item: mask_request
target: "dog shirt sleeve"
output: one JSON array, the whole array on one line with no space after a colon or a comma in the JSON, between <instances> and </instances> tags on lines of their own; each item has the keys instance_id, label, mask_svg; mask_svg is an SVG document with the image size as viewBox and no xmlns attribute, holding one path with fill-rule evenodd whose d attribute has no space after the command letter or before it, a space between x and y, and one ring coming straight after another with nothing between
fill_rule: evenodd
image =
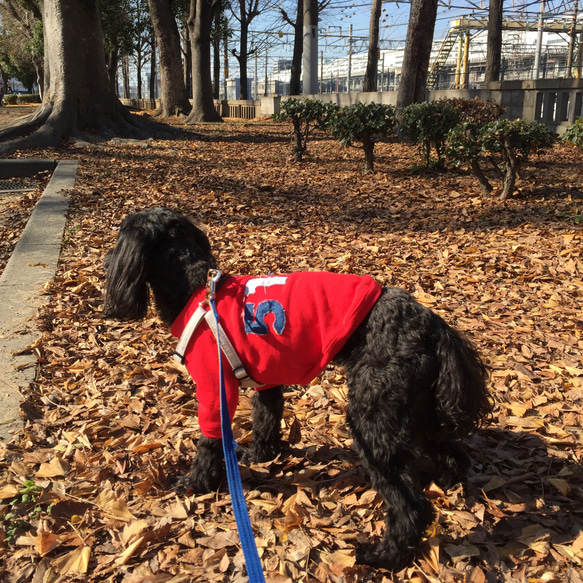
<instances>
[{"instance_id":1,"label":"dog shirt sleeve","mask_svg":"<svg viewBox=\"0 0 583 583\"><path fill-rule=\"evenodd\" d=\"M216 341L206 323L201 323L192 336L184 356L184 364L195 384L198 403L198 419L202 434L206 437L213 438L221 438L220 396L218 352ZM229 413L232 422L238 403L239 384L223 355L223 368ZM179 338L190 318L206 294L204 288L201 292L196 292L171 327L172 335Z\"/></svg>"}]
</instances>

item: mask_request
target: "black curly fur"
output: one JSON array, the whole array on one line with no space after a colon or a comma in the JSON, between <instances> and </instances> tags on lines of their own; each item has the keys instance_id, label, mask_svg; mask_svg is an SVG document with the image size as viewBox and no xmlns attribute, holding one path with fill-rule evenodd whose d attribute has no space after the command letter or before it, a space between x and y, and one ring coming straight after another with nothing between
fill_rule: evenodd
<instances>
[{"instance_id":1,"label":"black curly fur","mask_svg":"<svg viewBox=\"0 0 583 583\"><path fill-rule=\"evenodd\" d=\"M344 369L349 389L347 420L363 465L385 502L386 530L383 540L364 545L357 550L357 561L397 571L410 562L434 514L422 488L434 480L445 488L463 479L471 464L461 442L490 413L491 405L485 385L486 370L474 348L441 318L400 289L385 289L370 313L333 361ZM216 266L207 238L190 220L166 209L152 209L127 217L122 226L114 249L106 258L107 277L105 311L108 316L129 319L143 317L147 309L150 286L159 315L169 327L198 286L205 285L207 269ZM255 392L253 399L253 440L242 459L247 462L271 460L280 453L282 445L280 428L283 411L283 387ZM190 485L200 491L210 491L219 487L224 475L224 464L221 440L201 437L189 477Z\"/></svg>"}]
</instances>

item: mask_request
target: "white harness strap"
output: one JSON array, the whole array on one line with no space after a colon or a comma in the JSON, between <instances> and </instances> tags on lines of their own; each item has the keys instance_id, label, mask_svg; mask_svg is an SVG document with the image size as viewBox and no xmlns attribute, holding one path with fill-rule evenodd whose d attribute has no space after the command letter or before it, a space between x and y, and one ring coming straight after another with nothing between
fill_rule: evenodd
<instances>
[{"instance_id":1,"label":"white harness strap","mask_svg":"<svg viewBox=\"0 0 583 583\"><path fill-rule=\"evenodd\" d=\"M215 338L217 338L217 322L212 310L205 309L204 303L201 303L190 318L179 339L173 356L175 360L182 364L184 363L184 356L191 338L199 324L204 320L206 321ZM253 380L247 372L237 353L220 323L218 323L218 333L220 337L221 348L230 365L234 375L242 388L257 388L263 385Z\"/></svg>"}]
</instances>

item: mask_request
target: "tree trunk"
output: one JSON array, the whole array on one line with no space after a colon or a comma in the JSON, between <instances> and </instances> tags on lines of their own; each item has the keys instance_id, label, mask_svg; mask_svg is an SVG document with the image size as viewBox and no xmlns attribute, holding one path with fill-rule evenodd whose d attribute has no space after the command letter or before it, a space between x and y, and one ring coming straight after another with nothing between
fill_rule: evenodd
<instances>
[{"instance_id":1,"label":"tree trunk","mask_svg":"<svg viewBox=\"0 0 583 583\"><path fill-rule=\"evenodd\" d=\"M297 0L296 15L295 21L290 18L284 8L280 8L280 13L283 21L289 24L294 30L294 39L292 59L290 75L290 86L289 95L301 95L301 78L302 68L303 46L303 0Z\"/></svg>"},{"instance_id":2,"label":"tree trunk","mask_svg":"<svg viewBox=\"0 0 583 583\"><path fill-rule=\"evenodd\" d=\"M187 26L183 28L183 36L181 42L183 45L184 67L183 65L184 75L184 85L186 89L186 94L187 98L192 97L192 45L190 37L190 33Z\"/></svg>"},{"instance_id":3,"label":"tree trunk","mask_svg":"<svg viewBox=\"0 0 583 583\"><path fill-rule=\"evenodd\" d=\"M485 77L484 81L486 86L491 82L500 81L501 62L502 40L503 0L490 0L489 7L489 11L487 37L487 48Z\"/></svg>"},{"instance_id":4,"label":"tree trunk","mask_svg":"<svg viewBox=\"0 0 583 583\"><path fill-rule=\"evenodd\" d=\"M0 132L0 154L18 149L55 146L63 139L88 133L108 138L118 135L126 137L148 137L157 133L162 127L132 115L121 104L115 95L108 78L105 62L103 40L97 0L43 0L43 20L45 40L45 92L42 104L33 115L19 121ZM168 127L166 134L172 132Z\"/></svg>"},{"instance_id":5,"label":"tree trunk","mask_svg":"<svg viewBox=\"0 0 583 583\"><path fill-rule=\"evenodd\" d=\"M160 107L155 114L164 117L187 115L191 109L191 105L188 99L183 72L181 54L180 35L176 21L171 9L171 0L148 0L151 18L158 45L161 84Z\"/></svg>"},{"instance_id":6,"label":"tree trunk","mask_svg":"<svg viewBox=\"0 0 583 583\"><path fill-rule=\"evenodd\" d=\"M106 54L106 62L108 77L111 85L115 93L116 87L116 78L119 61L119 53L118 49L115 49Z\"/></svg>"},{"instance_id":7,"label":"tree trunk","mask_svg":"<svg viewBox=\"0 0 583 583\"><path fill-rule=\"evenodd\" d=\"M500 201L504 201L514 193L519 163L508 138L505 138L503 146L504 150L505 168L504 177L502 183L502 190L499 199Z\"/></svg>"},{"instance_id":8,"label":"tree trunk","mask_svg":"<svg viewBox=\"0 0 583 583\"><path fill-rule=\"evenodd\" d=\"M248 49L248 24L243 24L244 21L242 17L241 23L240 40L240 51L237 58L239 63L240 73L240 100L248 100L248 75L247 71ZM241 5L245 3L241 0Z\"/></svg>"},{"instance_id":9,"label":"tree trunk","mask_svg":"<svg viewBox=\"0 0 583 583\"><path fill-rule=\"evenodd\" d=\"M397 110L400 111L408 105L424 101L426 94L426 84L428 72L428 68L433 38L438 5L437 0L412 0L403 61L400 83L397 96Z\"/></svg>"},{"instance_id":10,"label":"tree trunk","mask_svg":"<svg viewBox=\"0 0 583 583\"><path fill-rule=\"evenodd\" d=\"M374 173L374 150L375 142L371 139L365 136L362 141L364 154L365 159L364 160L363 173L366 174L370 173Z\"/></svg>"},{"instance_id":11,"label":"tree trunk","mask_svg":"<svg viewBox=\"0 0 583 583\"><path fill-rule=\"evenodd\" d=\"M214 122L223 121L215 108L212 94L210 37L211 23L218 5L217 0L190 0L190 11L188 21L192 51L193 106L190 114L184 123Z\"/></svg>"},{"instance_id":12,"label":"tree trunk","mask_svg":"<svg viewBox=\"0 0 583 583\"><path fill-rule=\"evenodd\" d=\"M471 160L470 166L480 185L481 190L483 195L485 196L492 192L493 188L482 170L481 166L477 160Z\"/></svg>"},{"instance_id":13,"label":"tree trunk","mask_svg":"<svg viewBox=\"0 0 583 583\"><path fill-rule=\"evenodd\" d=\"M219 99L220 93L220 74L221 62L220 47L221 41L220 37L212 40L213 54L213 95L214 99Z\"/></svg>"},{"instance_id":14,"label":"tree trunk","mask_svg":"<svg viewBox=\"0 0 583 583\"><path fill-rule=\"evenodd\" d=\"M129 56L125 54L122 58L122 71L123 93L123 99L131 99L130 85L129 64Z\"/></svg>"},{"instance_id":15,"label":"tree trunk","mask_svg":"<svg viewBox=\"0 0 583 583\"><path fill-rule=\"evenodd\" d=\"M156 87L157 83L156 66L157 62L156 49L156 40L155 35L152 31L151 38L151 48L150 71L149 90L149 94L150 100L156 99Z\"/></svg>"},{"instance_id":16,"label":"tree trunk","mask_svg":"<svg viewBox=\"0 0 583 583\"><path fill-rule=\"evenodd\" d=\"M382 4L382 0L374 0L371 9L369 32L369 41L367 65L363 85L363 92L377 92L377 78L379 50L379 27Z\"/></svg>"}]
</instances>

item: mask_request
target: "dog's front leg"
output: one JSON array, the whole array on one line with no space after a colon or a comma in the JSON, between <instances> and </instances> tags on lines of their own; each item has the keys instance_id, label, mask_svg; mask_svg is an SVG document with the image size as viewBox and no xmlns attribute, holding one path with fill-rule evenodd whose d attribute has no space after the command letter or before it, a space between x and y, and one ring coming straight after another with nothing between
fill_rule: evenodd
<instances>
[{"instance_id":1,"label":"dog's front leg","mask_svg":"<svg viewBox=\"0 0 583 583\"><path fill-rule=\"evenodd\" d=\"M273 388L255 391L252 400L252 421L253 431L251 444L243 454L241 461L246 464L254 462L259 463L269 461L275 458L281 452L281 421L283 414L283 386L278 386Z\"/></svg>"},{"instance_id":2,"label":"dog's front leg","mask_svg":"<svg viewBox=\"0 0 583 583\"><path fill-rule=\"evenodd\" d=\"M222 439L212 438L202 436L198 442L197 453L190 470L190 474L188 480L188 485L196 491L201 493L205 493L217 490L226 474L223 450Z\"/></svg>"}]
</instances>

